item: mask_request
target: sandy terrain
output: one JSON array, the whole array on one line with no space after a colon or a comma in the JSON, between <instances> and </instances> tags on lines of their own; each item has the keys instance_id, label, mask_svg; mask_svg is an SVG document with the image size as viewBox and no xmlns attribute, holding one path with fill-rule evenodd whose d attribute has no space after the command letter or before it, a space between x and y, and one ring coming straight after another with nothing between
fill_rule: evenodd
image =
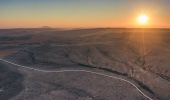
<instances>
[{"instance_id":1,"label":"sandy terrain","mask_svg":"<svg viewBox=\"0 0 170 100\"><path fill-rule=\"evenodd\" d=\"M166 29L105 29L100 28L98 29L83 29L69 30L47 29L12 29L0 30L0 57L8 61L33 68L44 70L48 70L79 69L97 71L106 74L123 78L133 83L142 90L143 93L155 100L169 100L170 96L170 54L170 30ZM119 80L88 73L82 72L47 73L40 72L18 67L0 60L0 99L5 100L150 100L144 96L136 89L131 85Z\"/></svg>"}]
</instances>

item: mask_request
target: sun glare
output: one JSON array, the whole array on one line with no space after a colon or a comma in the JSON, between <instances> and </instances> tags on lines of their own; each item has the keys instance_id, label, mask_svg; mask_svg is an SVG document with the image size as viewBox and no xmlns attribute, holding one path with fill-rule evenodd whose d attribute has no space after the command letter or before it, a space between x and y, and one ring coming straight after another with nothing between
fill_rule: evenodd
<instances>
[{"instance_id":1,"label":"sun glare","mask_svg":"<svg viewBox=\"0 0 170 100\"><path fill-rule=\"evenodd\" d=\"M137 20L140 25L146 25L148 23L149 17L147 15L143 14L139 15L141 16L138 16Z\"/></svg>"}]
</instances>

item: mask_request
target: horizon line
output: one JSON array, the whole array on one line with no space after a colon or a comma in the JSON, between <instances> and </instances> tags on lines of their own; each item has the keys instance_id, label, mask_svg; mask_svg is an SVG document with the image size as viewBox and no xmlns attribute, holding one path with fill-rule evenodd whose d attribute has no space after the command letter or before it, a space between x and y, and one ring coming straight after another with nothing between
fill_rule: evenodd
<instances>
[{"instance_id":1,"label":"horizon line","mask_svg":"<svg viewBox=\"0 0 170 100\"><path fill-rule=\"evenodd\" d=\"M9 28L0 28L0 30L7 29L170 29L170 28L166 27L76 27L70 28L72 27L68 28L70 27L52 27L48 26L50 27L17 27L11 28L13 27Z\"/></svg>"}]
</instances>

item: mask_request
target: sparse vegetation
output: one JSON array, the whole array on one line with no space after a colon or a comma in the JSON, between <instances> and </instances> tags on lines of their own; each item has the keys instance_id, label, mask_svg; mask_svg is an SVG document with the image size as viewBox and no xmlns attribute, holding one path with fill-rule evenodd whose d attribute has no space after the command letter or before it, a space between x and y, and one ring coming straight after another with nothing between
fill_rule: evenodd
<instances>
[{"instance_id":1,"label":"sparse vegetation","mask_svg":"<svg viewBox=\"0 0 170 100\"><path fill-rule=\"evenodd\" d=\"M169 34L161 35L162 38L158 41L157 37L151 37L159 34L152 34L156 31L153 29L144 31L147 33L145 49L146 48L145 55L141 51L143 46L140 41L140 37L138 39L134 38L136 35L140 36L141 32L139 29L139 33L133 34L132 35L131 31L138 32L138 28L134 30L132 29L94 29L62 30L58 31L53 29L49 29L41 31L41 29L33 29L24 36L24 34L16 36L0 36L0 42L2 45L5 41L5 45L0 46L1 50L11 50L11 48L4 48L7 46L11 47L11 45L16 48L16 52L8 54L8 56L4 55L3 57L8 60L22 65L30 66L30 67L48 70L69 69L79 68L104 71L102 72L115 75L126 78L134 82L144 91L157 99L164 100L168 100L170 96L169 79L170 75L169 62L170 53L169 42ZM104 96L100 93L95 97L93 92L88 91L89 88L84 85L86 87L80 86L75 89L73 85L74 81L79 82L79 77L82 77L80 73L72 73L74 74L69 80L69 77L64 77L65 74L59 75L54 74L44 75L40 73L36 72L26 71L24 81L25 82L24 87L27 88L29 87L28 91L36 91L34 97L33 94L26 94L22 91L21 97L17 96L17 98L29 98L37 97L41 98L41 95L46 95L57 91L63 93L62 91L66 91L72 95L76 95L78 99L79 98L86 96L95 100L113 100ZM6 81L0 82L0 89L7 86L10 87L9 83L11 82L18 84L19 88L17 93L22 90L22 84L20 83L23 78L17 71L11 72L10 67L7 69L3 69L5 65L0 65L2 72L0 75L0 79L4 79L4 77L11 77ZM56 84L62 84L62 89L54 88ZM84 79L88 82L93 82L92 78ZM126 89L132 89L128 86L121 85ZM41 76L46 77L47 80L42 79ZM163 30L155 30L161 33ZM121 90L113 90L119 93ZM64 83L59 83L61 79ZM109 93L105 90L104 94ZM55 78L57 77L64 78L64 79ZM69 91L71 86L73 90ZM71 81L70 85L66 84ZM100 95L104 97L96 97ZM94 77L93 75L88 76L90 77ZM87 73L84 75L88 77ZM3 96L10 94L3 94ZM37 30L40 33L36 33ZM109 79L103 79L107 81ZM143 99L142 96L139 98ZM32 83L34 81L37 83ZM101 84L102 86L106 84ZM79 83L75 84L80 85ZM31 34L31 36L27 34ZM80 94L77 92L81 92Z\"/></svg>"}]
</instances>

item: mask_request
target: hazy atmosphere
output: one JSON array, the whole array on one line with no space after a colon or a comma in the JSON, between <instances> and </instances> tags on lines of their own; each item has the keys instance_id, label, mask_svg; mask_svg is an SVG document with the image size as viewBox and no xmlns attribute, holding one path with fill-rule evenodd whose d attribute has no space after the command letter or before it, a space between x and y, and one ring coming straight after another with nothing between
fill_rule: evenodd
<instances>
[{"instance_id":1,"label":"hazy atmosphere","mask_svg":"<svg viewBox=\"0 0 170 100\"><path fill-rule=\"evenodd\" d=\"M144 13L145 13L151 18L147 27L156 28L170 28L170 14L169 10L170 2L169 0L0 0L0 28L16 28L21 27L39 27L43 26L58 27L76 28L83 27L123 27L128 28L139 27L136 22L136 18L139 14Z\"/></svg>"},{"instance_id":2,"label":"hazy atmosphere","mask_svg":"<svg viewBox=\"0 0 170 100\"><path fill-rule=\"evenodd\" d=\"M170 100L170 11L170 0L0 0L0 100Z\"/></svg>"}]
</instances>

